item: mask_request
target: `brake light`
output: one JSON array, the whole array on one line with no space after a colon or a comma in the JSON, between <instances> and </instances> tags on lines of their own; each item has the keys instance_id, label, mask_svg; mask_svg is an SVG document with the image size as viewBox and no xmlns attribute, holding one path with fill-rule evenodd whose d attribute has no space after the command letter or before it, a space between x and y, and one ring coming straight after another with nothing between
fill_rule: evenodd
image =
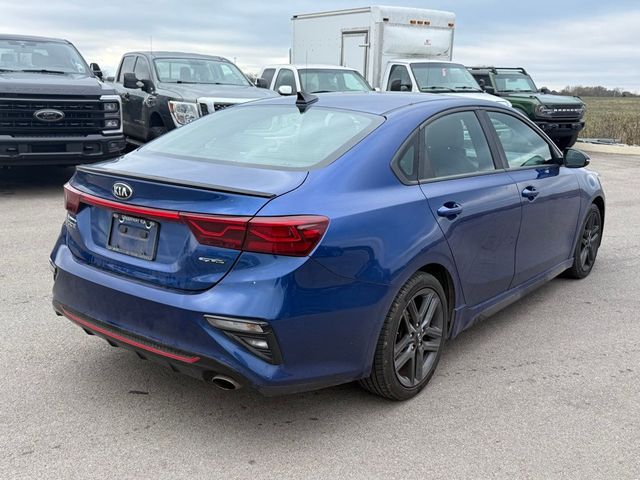
<instances>
[{"instance_id":1,"label":"brake light","mask_svg":"<svg viewBox=\"0 0 640 480\"><path fill-rule=\"evenodd\" d=\"M79 191L67 183L64 187L65 207L69 213L77 214L81 203L107 208L117 212L168 221L182 222L188 226L198 242L202 244L230 249L290 256L306 256L317 246L327 229L329 222L328 218L322 216L304 215L273 217L225 216L173 211L122 203L98 197Z\"/></svg>"},{"instance_id":2,"label":"brake light","mask_svg":"<svg viewBox=\"0 0 640 480\"><path fill-rule=\"evenodd\" d=\"M180 213L180 217L189 227L199 243L213 246L241 250L246 233L247 225L250 217L227 217L207 215L200 215L188 213Z\"/></svg>"},{"instance_id":3,"label":"brake light","mask_svg":"<svg viewBox=\"0 0 640 480\"><path fill-rule=\"evenodd\" d=\"M256 217L249 221L247 235L244 243L243 250L254 252L296 256L304 256L309 254L321 240L328 226L328 218L319 216L287 216L283 217Z\"/></svg>"},{"instance_id":4,"label":"brake light","mask_svg":"<svg viewBox=\"0 0 640 480\"><path fill-rule=\"evenodd\" d=\"M230 217L186 213L182 212L179 216L190 228L199 243L207 245L259 253L266 253L293 256L304 256L309 254L319 242L327 229L328 221L326 217L306 215L277 217Z\"/></svg>"},{"instance_id":5,"label":"brake light","mask_svg":"<svg viewBox=\"0 0 640 480\"><path fill-rule=\"evenodd\" d=\"M76 214L79 209L81 198L81 193L77 190L71 187L68 183L64 185L64 194L65 208L69 213Z\"/></svg>"}]
</instances>

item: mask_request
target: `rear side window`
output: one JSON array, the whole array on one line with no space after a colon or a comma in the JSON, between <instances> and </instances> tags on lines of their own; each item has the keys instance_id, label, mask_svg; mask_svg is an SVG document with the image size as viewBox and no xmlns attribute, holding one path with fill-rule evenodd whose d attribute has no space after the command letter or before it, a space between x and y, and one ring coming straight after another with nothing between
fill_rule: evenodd
<instances>
[{"instance_id":1,"label":"rear side window","mask_svg":"<svg viewBox=\"0 0 640 480\"><path fill-rule=\"evenodd\" d=\"M124 79L124 73L133 73L136 57L132 56L128 56L123 59L120 71L118 77L118 82L122 83Z\"/></svg>"},{"instance_id":2,"label":"rear side window","mask_svg":"<svg viewBox=\"0 0 640 480\"><path fill-rule=\"evenodd\" d=\"M421 166L420 179L427 180L459 175L465 175L496 170L488 143L478 120L474 112L459 112L440 117L427 125L424 132L424 159Z\"/></svg>"},{"instance_id":3,"label":"rear side window","mask_svg":"<svg viewBox=\"0 0 640 480\"><path fill-rule=\"evenodd\" d=\"M272 80L275 73L275 69L271 68L267 68L269 69L265 69L261 76L266 82L267 84L268 89L271 85Z\"/></svg>"},{"instance_id":4,"label":"rear side window","mask_svg":"<svg viewBox=\"0 0 640 480\"><path fill-rule=\"evenodd\" d=\"M514 168L549 164L550 163L555 163L551 149L547 142L530 127L522 121L516 118L506 114L491 111L487 113L497 134L510 168Z\"/></svg>"},{"instance_id":5,"label":"rear side window","mask_svg":"<svg viewBox=\"0 0 640 480\"><path fill-rule=\"evenodd\" d=\"M302 113L293 105L266 105L240 106L220 111L202 118L192 124L174 130L142 148L144 151L214 163L228 163L276 168L305 170L335 160L383 122L382 116L312 106Z\"/></svg>"}]
</instances>

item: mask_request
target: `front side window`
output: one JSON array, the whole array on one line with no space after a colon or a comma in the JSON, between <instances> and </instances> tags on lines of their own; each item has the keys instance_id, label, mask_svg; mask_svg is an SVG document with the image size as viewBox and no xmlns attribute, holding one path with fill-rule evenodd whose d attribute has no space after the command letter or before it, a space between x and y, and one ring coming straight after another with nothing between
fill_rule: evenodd
<instances>
[{"instance_id":1,"label":"front side window","mask_svg":"<svg viewBox=\"0 0 640 480\"><path fill-rule=\"evenodd\" d=\"M121 83L123 82L125 73L133 73L135 64L136 58L135 56L128 56L123 59L118 77L118 82Z\"/></svg>"},{"instance_id":2,"label":"front side window","mask_svg":"<svg viewBox=\"0 0 640 480\"><path fill-rule=\"evenodd\" d=\"M412 91L412 84L407 67L403 65L393 65L390 70L389 79L387 90L390 91Z\"/></svg>"},{"instance_id":3,"label":"front side window","mask_svg":"<svg viewBox=\"0 0 640 480\"><path fill-rule=\"evenodd\" d=\"M249 86L249 82L235 65L221 60L194 58L164 58L153 60L159 81L165 83L211 84Z\"/></svg>"},{"instance_id":4,"label":"front side window","mask_svg":"<svg viewBox=\"0 0 640 480\"><path fill-rule=\"evenodd\" d=\"M336 70L324 69L300 69L299 72L301 86L302 90L310 93L333 92L356 91L370 91L371 89L365 79L357 72L349 70L335 69Z\"/></svg>"},{"instance_id":5,"label":"front side window","mask_svg":"<svg viewBox=\"0 0 640 480\"><path fill-rule=\"evenodd\" d=\"M426 180L459 175L465 175L496 170L488 143L478 120L474 112L460 112L450 114L435 120L426 126L424 133L424 161L422 166L420 178Z\"/></svg>"},{"instance_id":6,"label":"front side window","mask_svg":"<svg viewBox=\"0 0 640 480\"><path fill-rule=\"evenodd\" d=\"M537 88L531 78L526 75L519 73L511 73L507 74L501 73L496 76L496 85L499 92L536 92Z\"/></svg>"},{"instance_id":7,"label":"front side window","mask_svg":"<svg viewBox=\"0 0 640 480\"><path fill-rule=\"evenodd\" d=\"M224 163L290 169L306 169L335 160L383 122L383 117L357 112L311 106L302 114L295 105L246 105L223 110L213 115L208 115L189 125L172 131L144 147L139 151L213 163Z\"/></svg>"},{"instance_id":8,"label":"front side window","mask_svg":"<svg viewBox=\"0 0 640 480\"><path fill-rule=\"evenodd\" d=\"M136 63L134 71L135 75L138 80L150 80L150 74L149 65L146 59L142 57L138 57Z\"/></svg>"},{"instance_id":9,"label":"front side window","mask_svg":"<svg viewBox=\"0 0 640 480\"><path fill-rule=\"evenodd\" d=\"M510 168L514 168L530 166L543 165L556 162L549 144L536 132L524 122L510 115L496 112L487 112L493 126L496 132Z\"/></svg>"},{"instance_id":10,"label":"front side window","mask_svg":"<svg viewBox=\"0 0 640 480\"><path fill-rule=\"evenodd\" d=\"M293 92L297 91L294 74L292 70L288 69L281 69L278 74L274 88L277 90L282 86L290 86Z\"/></svg>"},{"instance_id":11,"label":"front side window","mask_svg":"<svg viewBox=\"0 0 640 480\"><path fill-rule=\"evenodd\" d=\"M83 74L88 73L88 68L83 59L74 47L68 43L36 40L8 40L0 40L0 69L15 71L40 71L44 70L62 74Z\"/></svg>"},{"instance_id":12,"label":"front side window","mask_svg":"<svg viewBox=\"0 0 640 480\"><path fill-rule=\"evenodd\" d=\"M464 66L455 64L432 62L426 62L422 63L412 63L411 67L419 89L423 92L462 92L481 91L480 87L469 71Z\"/></svg>"}]
</instances>

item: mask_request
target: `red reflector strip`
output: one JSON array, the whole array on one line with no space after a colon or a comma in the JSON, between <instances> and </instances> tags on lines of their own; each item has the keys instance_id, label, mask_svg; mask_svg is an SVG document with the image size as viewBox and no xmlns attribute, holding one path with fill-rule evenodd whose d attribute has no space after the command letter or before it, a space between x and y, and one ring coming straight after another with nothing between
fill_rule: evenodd
<instances>
[{"instance_id":1,"label":"red reflector strip","mask_svg":"<svg viewBox=\"0 0 640 480\"><path fill-rule=\"evenodd\" d=\"M131 214L158 219L176 221L180 221L180 216L179 212L126 204L97 197L80 191L68 184L64 187L65 191L66 209L72 213L76 213L81 203L108 208L118 212ZM74 212L72 209L74 205L77 205ZM71 199L71 206L69 202L67 199Z\"/></svg>"},{"instance_id":2,"label":"red reflector strip","mask_svg":"<svg viewBox=\"0 0 640 480\"><path fill-rule=\"evenodd\" d=\"M175 354L158 349L151 346L140 343L100 327L80 318L64 309L62 309L65 316L74 322L101 334L113 339L140 349L165 357L191 364L199 361L201 357L194 356L188 357Z\"/></svg>"}]
</instances>

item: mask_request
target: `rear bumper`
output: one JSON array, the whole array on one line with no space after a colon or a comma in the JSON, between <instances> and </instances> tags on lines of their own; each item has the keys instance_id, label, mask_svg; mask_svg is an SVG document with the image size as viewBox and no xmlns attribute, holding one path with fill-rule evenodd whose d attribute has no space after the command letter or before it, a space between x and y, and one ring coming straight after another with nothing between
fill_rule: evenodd
<instances>
[{"instance_id":1,"label":"rear bumper","mask_svg":"<svg viewBox=\"0 0 640 480\"><path fill-rule=\"evenodd\" d=\"M535 121L535 122L546 134L552 138L571 136L576 134L585 128L585 121Z\"/></svg>"},{"instance_id":2,"label":"rear bumper","mask_svg":"<svg viewBox=\"0 0 640 480\"><path fill-rule=\"evenodd\" d=\"M80 137L14 137L0 134L0 166L65 165L73 165L96 162L118 156L122 153L126 145L124 137L120 135L91 135Z\"/></svg>"},{"instance_id":3,"label":"rear bumper","mask_svg":"<svg viewBox=\"0 0 640 480\"><path fill-rule=\"evenodd\" d=\"M54 309L87 331L105 339L110 343L135 351L140 357L164 363L175 370L206 381L216 374L223 374L266 395L275 395L310 390L352 381L368 375L374 348L387 304L388 287L348 281L331 273L311 259L293 259L284 267L289 273L276 269L264 255L262 265L256 257L247 260L247 271L238 266L211 290L187 293L148 286L93 268L76 260L61 240L53 251L55 282L53 292ZM242 318L260 319L268 322L277 340L282 356L282 362L275 365L259 357L229 335L206 322L205 314Z\"/></svg>"}]
</instances>

